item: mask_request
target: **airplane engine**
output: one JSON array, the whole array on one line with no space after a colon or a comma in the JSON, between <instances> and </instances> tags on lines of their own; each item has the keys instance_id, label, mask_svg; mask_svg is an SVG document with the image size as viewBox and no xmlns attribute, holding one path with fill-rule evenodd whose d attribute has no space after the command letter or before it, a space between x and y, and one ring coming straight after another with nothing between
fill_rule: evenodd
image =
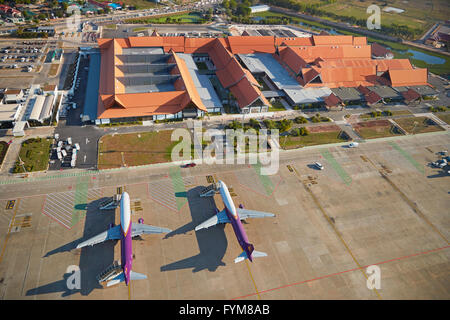
<instances>
[{"instance_id":1,"label":"airplane engine","mask_svg":"<svg viewBox=\"0 0 450 320\"><path fill-rule=\"evenodd\" d=\"M138 221L139 224L143 224L144 223L144 219L143 218L139 218Z\"/></svg>"}]
</instances>

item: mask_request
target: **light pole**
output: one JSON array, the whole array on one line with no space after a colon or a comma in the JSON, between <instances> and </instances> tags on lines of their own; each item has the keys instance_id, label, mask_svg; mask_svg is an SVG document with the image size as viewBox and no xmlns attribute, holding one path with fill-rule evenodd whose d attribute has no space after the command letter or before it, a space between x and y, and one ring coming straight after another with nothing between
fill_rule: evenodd
<instances>
[{"instance_id":1,"label":"light pole","mask_svg":"<svg viewBox=\"0 0 450 320\"><path fill-rule=\"evenodd\" d=\"M24 172L27 173L26 169L25 168L24 163L20 157L20 154L18 157L21 165L22 165Z\"/></svg>"}]
</instances>

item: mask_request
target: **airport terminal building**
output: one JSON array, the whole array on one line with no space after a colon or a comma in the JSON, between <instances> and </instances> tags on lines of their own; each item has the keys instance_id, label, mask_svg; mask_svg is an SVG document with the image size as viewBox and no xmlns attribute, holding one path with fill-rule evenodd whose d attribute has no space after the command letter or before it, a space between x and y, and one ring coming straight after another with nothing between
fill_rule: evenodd
<instances>
[{"instance_id":1,"label":"airport terminal building","mask_svg":"<svg viewBox=\"0 0 450 320\"><path fill-rule=\"evenodd\" d=\"M310 104L344 104L350 99L364 102L382 95L402 97L401 91L395 89L418 91L422 87L427 87L427 69L413 67L408 59L373 58L373 49L364 37L319 35L304 37L242 36L230 36L226 38L214 38L162 37L155 34L149 37L134 37L115 39L98 39L100 50L98 91L96 123L121 122L140 120L156 120L199 117L208 112L224 112L226 106L234 106L241 114L267 112L270 106L269 99L281 97L292 106Z\"/></svg>"}]
</instances>

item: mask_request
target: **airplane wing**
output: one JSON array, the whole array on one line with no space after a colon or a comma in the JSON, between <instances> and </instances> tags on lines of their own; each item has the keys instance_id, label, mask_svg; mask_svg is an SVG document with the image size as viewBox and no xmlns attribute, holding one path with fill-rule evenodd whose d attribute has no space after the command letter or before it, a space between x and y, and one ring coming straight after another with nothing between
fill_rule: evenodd
<instances>
[{"instance_id":1,"label":"airplane wing","mask_svg":"<svg viewBox=\"0 0 450 320\"><path fill-rule=\"evenodd\" d=\"M229 223L230 221L224 209L218 213L202 223L195 228L195 231L197 231L204 228L208 228L212 226L216 225L220 223Z\"/></svg>"},{"instance_id":2,"label":"airplane wing","mask_svg":"<svg viewBox=\"0 0 450 320\"><path fill-rule=\"evenodd\" d=\"M247 218L257 218L274 217L275 215L271 213L263 212L259 211L251 210L240 208L236 208L238 214L241 220L245 220Z\"/></svg>"},{"instance_id":3,"label":"airplane wing","mask_svg":"<svg viewBox=\"0 0 450 320\"><path fill-rule=\"evenodd\" d=\"M138 236L142 234L147 234L164 233L168 233L172 231L172 230L165 228L142 224L138 223L138 224L133 223L132 226L132 237Z\"/></svg>"},{"instance_id":4,"label":"airplane wing","mask_svg":"<svg viewBox=\"0 0 450 320\"><path fill-rule=\"evenodd\" d=\"M120 225L118 225L103 232L81 243L77 245L77 248L81 248L89 245L90 246L109 240L121 239L120 238L121 236Z\"/></svg>"}]
</instances>

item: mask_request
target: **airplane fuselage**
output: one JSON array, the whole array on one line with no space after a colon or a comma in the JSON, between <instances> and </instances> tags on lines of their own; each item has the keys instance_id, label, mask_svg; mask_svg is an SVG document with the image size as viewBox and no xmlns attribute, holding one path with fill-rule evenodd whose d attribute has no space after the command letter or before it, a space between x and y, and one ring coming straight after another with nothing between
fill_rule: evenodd
<instances>
[{"instance_id":1,"label":"airplane fuselage","mask_svg":"<svg viewBox=\"0 0 450 320\"><path fill-rule=\"evenodd\" d=\"M243 250L246 253L249 260L252 261L252 256L249 245L249 241L240 219L237 212L230 194L226 185L220 180L220 193L225 207L225 211L230 221L239 244Z\"/></svg>"},{"instance_id":2,"label":"airplane fuselage","mask_svg":"<svg viewBox=\"0 0 450 320\"><path fill-rule=\"evenodd\" d=\"M130 278L130 274L132 266L132 227L130 205L130 199L128 193L124 192L122 195L120 206L121 240L121 265L124 273L125 281L126 285L128 285Z\"/></svg>"}]
</instances>

